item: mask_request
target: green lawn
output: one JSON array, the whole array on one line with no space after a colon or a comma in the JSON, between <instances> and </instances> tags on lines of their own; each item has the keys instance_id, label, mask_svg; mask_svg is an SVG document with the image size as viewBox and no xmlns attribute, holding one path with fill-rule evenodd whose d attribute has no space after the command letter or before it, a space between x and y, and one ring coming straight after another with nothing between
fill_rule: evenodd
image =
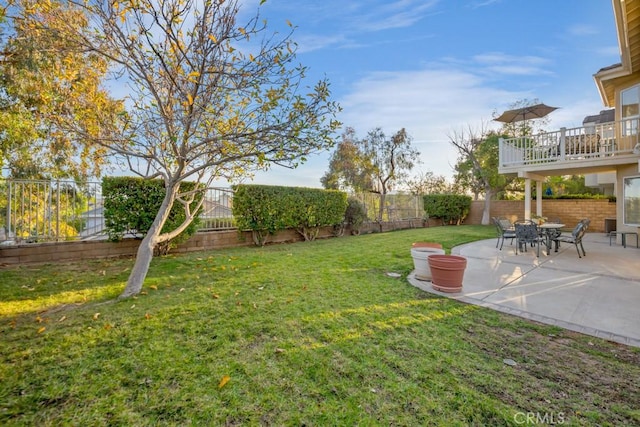
<instances>
[{"instance_id":1,"label":"green lawn","mask_svg":"<svg viewBox=\"0 0 640 427\"><path fill-rule=\"evenodd\" d=\"M447 250L460 243L494 236L493 227L464 226L421 229L274 246L228 249L154 259L142 296L117 301L133 261L113 260L1 269L0 276L0 425L338 425L490 425L531 425L542 422L569 425L640 425L640 350L426 294L409 285L405 277L413 268L409 248L412 241L441 241ZM387 272L402 273L402 278L388 277ZM505 364L503 359L514 359L516 366Z\"/></svg>"}]
</instances>

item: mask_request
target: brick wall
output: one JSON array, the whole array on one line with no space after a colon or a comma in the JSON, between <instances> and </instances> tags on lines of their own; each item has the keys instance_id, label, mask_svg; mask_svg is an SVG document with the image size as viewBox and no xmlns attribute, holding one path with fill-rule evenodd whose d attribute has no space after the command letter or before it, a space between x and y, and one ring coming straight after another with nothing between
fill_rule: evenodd
<instances>
[{"instance_id":1,"label":"brick wall","mask_svg":"<svg viewBox=\"0 0 640 427\"><path fill-rule=\"evenodd\" d=\"M569 227L573 227L580 220L588 217L591 221L589 229L590 232L605 232L604 226L605 218L616 218L616 203L606 200L584 199L543 199L542 204L543 217L552 218L558 218ZM499 216L503 216L508 218L513 221L524 218L524 201L492 201L491 206L490 217ZM484 207L484 201L473 201L470 213L464 224L480 224ZM532 211L535 211L535 201L532 201Z\"/></svg>"}]
</instances>

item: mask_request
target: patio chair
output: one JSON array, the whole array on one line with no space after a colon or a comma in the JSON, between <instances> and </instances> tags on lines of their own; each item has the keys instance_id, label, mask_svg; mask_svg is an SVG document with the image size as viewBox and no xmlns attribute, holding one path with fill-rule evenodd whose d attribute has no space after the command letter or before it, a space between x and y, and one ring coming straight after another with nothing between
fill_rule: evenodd
<instances>
[{"instance_id":1,"label":"patio chair","mask_svg":"<svg viewBox=\"0 0 640 427\"><path fill-rule=\"evenodd\" d=\"M500 250L502 249L503 245L505 239L511 239L511 245L516 237L514 227L508 219L501 217L493 217L492 219L496 228L497 234L497 238L496 249L500 244Z\"/></svg>"},{"instance_id":2,"label":"patio chair","mask_svg":"<svg viewBox=\"0 0 640 427\"><path fill-rule=\"evenodd\" d=\"M553 240L556 244L556 246L560 242L564 242L574 244L578 253L579 257L586 256L586 253L584 248L582 242L583 237L588 227L588 222L585 226L584 222L580 221L574 228L570 235L562 234L554 239ZM580 249L582 249L582 254L581 256Z\"/></svg>"},{"instance_id":3,"label":"patio chair","mask_svg":"<svg viewBox=\"0 0 640 427\"><path fill-rule=\"evenodd\" d=\"M528 221L516 222L514 225L516 237L516 256L519 248L521 252L526 252L528 243L532 246L537 246L537 255L539 258L540 252L540 244L542 243L546 246L546 238L540 234L536 224Z\"/></svg>"},{"instance_id":4,"label":"patio chair","mask_svg":"<svg viewBox=\"0 0 640 427\"><path fill-rule=\"evenodd\" d=\"M587 231L590 224L590 219L586 218L579 221L584 224L585 232Z\"/></svg>"}]
</instances>

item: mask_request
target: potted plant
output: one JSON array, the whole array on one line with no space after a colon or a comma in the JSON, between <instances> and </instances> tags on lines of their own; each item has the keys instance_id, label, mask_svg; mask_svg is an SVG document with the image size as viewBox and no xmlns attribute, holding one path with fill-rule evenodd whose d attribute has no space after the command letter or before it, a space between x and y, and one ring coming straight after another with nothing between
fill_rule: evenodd
<instances>
[{"instance_id":1,"label":"potted plant","mask_svg":"<svg viewBox=\"0 0 640 427\"><path fill-rule=\"evenodd\" d=\"M432 280L432 276L428 261L428 256L434 254L444 254L445 252L442 248L442 244L431 242L416 242L412 244L411 253L414 263L414 270L416 279L426 281Z\"/></svg>"},{"instance_id":2,"label":"potted plant","mask_svg":"<svg viewBox=\"0 0 640 427\"><path fill-rule=\"evenodd\" d=\"M461 291L464 274L467 263L466 257L448 254L433 254L428 256L428 261L432 276L432 284L433 288L439 291L451 293Z\"/></svg>"},{"instance_id":3,"label":"potted plant","mask_svg":"<svg viewBox=\"0 0 640 427\"><path fill-rule=\"evenodd\" d=\"M543 224L547 221L547 217L536 215L532 215L531 220L538 225L542 225Z\"/></svg>"}]
</instances>

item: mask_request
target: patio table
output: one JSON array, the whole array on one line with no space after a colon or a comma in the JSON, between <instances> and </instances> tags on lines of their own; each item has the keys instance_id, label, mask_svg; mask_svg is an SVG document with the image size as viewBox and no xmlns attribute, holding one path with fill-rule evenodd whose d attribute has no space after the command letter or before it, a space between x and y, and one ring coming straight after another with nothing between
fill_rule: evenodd
<instances>
[{"instance_id":1,"label":"patio table","mask_svg":"<svg viewBox=\"0 0 640 427\"><path fill-rule=\"evenodd\" d=\"M551 250L552 238L556 233L556 232L565 227L565 224L559 223L545 223L538 226L538 228L546 235L547 254L549 254ZM555 252L558 252L558 245L556 245Z\"/></svg>"}]
</instances>

